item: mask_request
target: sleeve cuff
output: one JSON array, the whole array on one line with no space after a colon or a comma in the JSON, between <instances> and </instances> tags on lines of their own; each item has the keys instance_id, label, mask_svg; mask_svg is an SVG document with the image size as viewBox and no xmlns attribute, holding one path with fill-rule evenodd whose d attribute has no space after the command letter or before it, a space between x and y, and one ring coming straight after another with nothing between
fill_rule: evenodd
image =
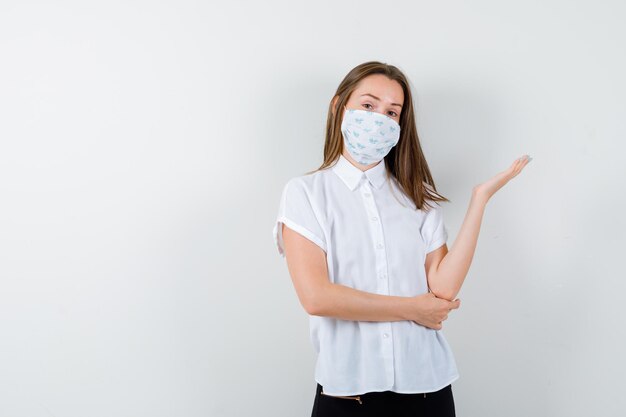
<instances>
[{"instance_id":1,"label":"sleeve cuff","mask_svg":"<svg viewBox=\"0 0 626 417\"><path fill-rule=\"evenodd\" d=\"M306 228L285 217L279 217L273 227L273 233L274 241L279 253L283 257L285 257L284 249L284 245L282 233L282 227L279 223L284 223L288 227L303 236L317 245L325 252L327 251L325 241Z\"/></svg>"},{"instance_id":2,"label":"sleeve cuff","mask_svg":"<svg viewBox=\"0 0 626 417\"><path fill-rule=\"evenodd\" d=\"M439 238L441 239L436 240L430 244L426 251L426 255L427 254L439 248L444 245L447 241L447 239L443 238Z\"/></svg>"}]
</instances>

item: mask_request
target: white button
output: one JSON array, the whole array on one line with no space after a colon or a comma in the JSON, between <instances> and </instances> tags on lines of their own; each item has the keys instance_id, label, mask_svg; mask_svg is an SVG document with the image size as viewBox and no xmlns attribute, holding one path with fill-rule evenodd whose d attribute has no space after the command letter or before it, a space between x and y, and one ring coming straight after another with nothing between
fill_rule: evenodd
<instances>
[{"instance_id":1,"label":"white button","mask_svg":"<svg viewBox=\"0 0 626 417\"><path fill-rule=\"evenodd\" d=\"M371 220L376 221L377 219L377 217L375 216L371 218L373 219Z\"/></svg>"},{"instance_id":2,"label":"white button","mask_svg":"<svg viewBox=\"0 0 626 417\"><path fill-rule=\"evenodd\" d=\"M367 197L371 197L371 194L369 193L365 193L364 196Z\"/></svg>"},{"instance_id":3,"label":"white button","mask_svg":"<svg viewBox=\"0 0 626 417\"><path fill-rule=\"evenodd\" d=\"M383 279L387 276L383 273L381 273L379 277L381 279Z\"/></svg>"},{"instance_id":4,"label":"white button","mask_svg":"<svg viewBox=\"0 0 626 417\"><path fill-rule=\"evenodd\" d=\"M383 244L382 243L378 243L377 246L379 249L383 247Z\"/></svg>"},{"instance_id":5,"label":"white button","mask_svg":"<svg viewBox=\"0 0 626 417\"><path fill-rule=\"evenodd\" d=\"M388 336L387 332L386 334L385 332L383 335L384 338L387 338Z\"/></svg>"}]
</instances>

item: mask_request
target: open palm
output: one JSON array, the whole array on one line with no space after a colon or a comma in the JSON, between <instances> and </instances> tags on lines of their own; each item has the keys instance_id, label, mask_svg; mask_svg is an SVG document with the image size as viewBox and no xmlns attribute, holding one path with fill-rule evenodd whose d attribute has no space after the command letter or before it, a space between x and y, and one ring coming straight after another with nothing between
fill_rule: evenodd
<instances>
[{"instance_id":1,"label":"open palm","mask_svg":"<svg viewBox=\"0 0 626 417\"><path fill-rule=\"evenodd\" d=\"M474 192L479 196L487 200L492 197L495 193L513 178L518 175L531 159L527 154L514 161L512 165L507 169L497 174L485 182L474 187Z\"/></svg>"}]
</instances>

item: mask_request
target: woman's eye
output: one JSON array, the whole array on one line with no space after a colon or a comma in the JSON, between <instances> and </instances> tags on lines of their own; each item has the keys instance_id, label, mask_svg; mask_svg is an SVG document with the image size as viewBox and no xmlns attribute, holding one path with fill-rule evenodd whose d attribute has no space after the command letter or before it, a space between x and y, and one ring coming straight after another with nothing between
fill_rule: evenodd
<instances>
[{"instance_id":1,"label":"woman's eye","mask_svg":"<svg viewBox=\"0 0 626 417\"><path fill-rule=\"evenodd\" d=\"M363 106L370 106L372 105L368 103L364 103L366 104L363 104Z\"/></svg>"},{"instance_id":2,"label":"woman's eye","mask_svg":"<svg viewBox=\"0 0 626 417\"><path fill-rule=\"evenodd\" d=\"M392 114L390 117L396 117L397 115L395 112L391 111L392 112L388 112Z\"/></svg>"}]
</instances>

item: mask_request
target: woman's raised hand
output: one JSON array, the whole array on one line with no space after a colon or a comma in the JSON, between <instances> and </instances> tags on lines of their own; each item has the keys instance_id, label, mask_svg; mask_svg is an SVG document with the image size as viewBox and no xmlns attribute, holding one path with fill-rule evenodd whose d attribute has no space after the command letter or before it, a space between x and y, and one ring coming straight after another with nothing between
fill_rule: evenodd
<instances>
[{"instance_id":1,"label":"woman's raised hand","mask_svg":"<svg viewBox=\"0 0 626 417\"><path fill-rule=\"evenodd\" d=\"M518 175L531 159L527 154L514 161L512 165L507 169L499 173L487 181L474 187L473 191L474 195L484 199L486 203L495 193L513 178Z\"/></svg>"}]
</instances>

